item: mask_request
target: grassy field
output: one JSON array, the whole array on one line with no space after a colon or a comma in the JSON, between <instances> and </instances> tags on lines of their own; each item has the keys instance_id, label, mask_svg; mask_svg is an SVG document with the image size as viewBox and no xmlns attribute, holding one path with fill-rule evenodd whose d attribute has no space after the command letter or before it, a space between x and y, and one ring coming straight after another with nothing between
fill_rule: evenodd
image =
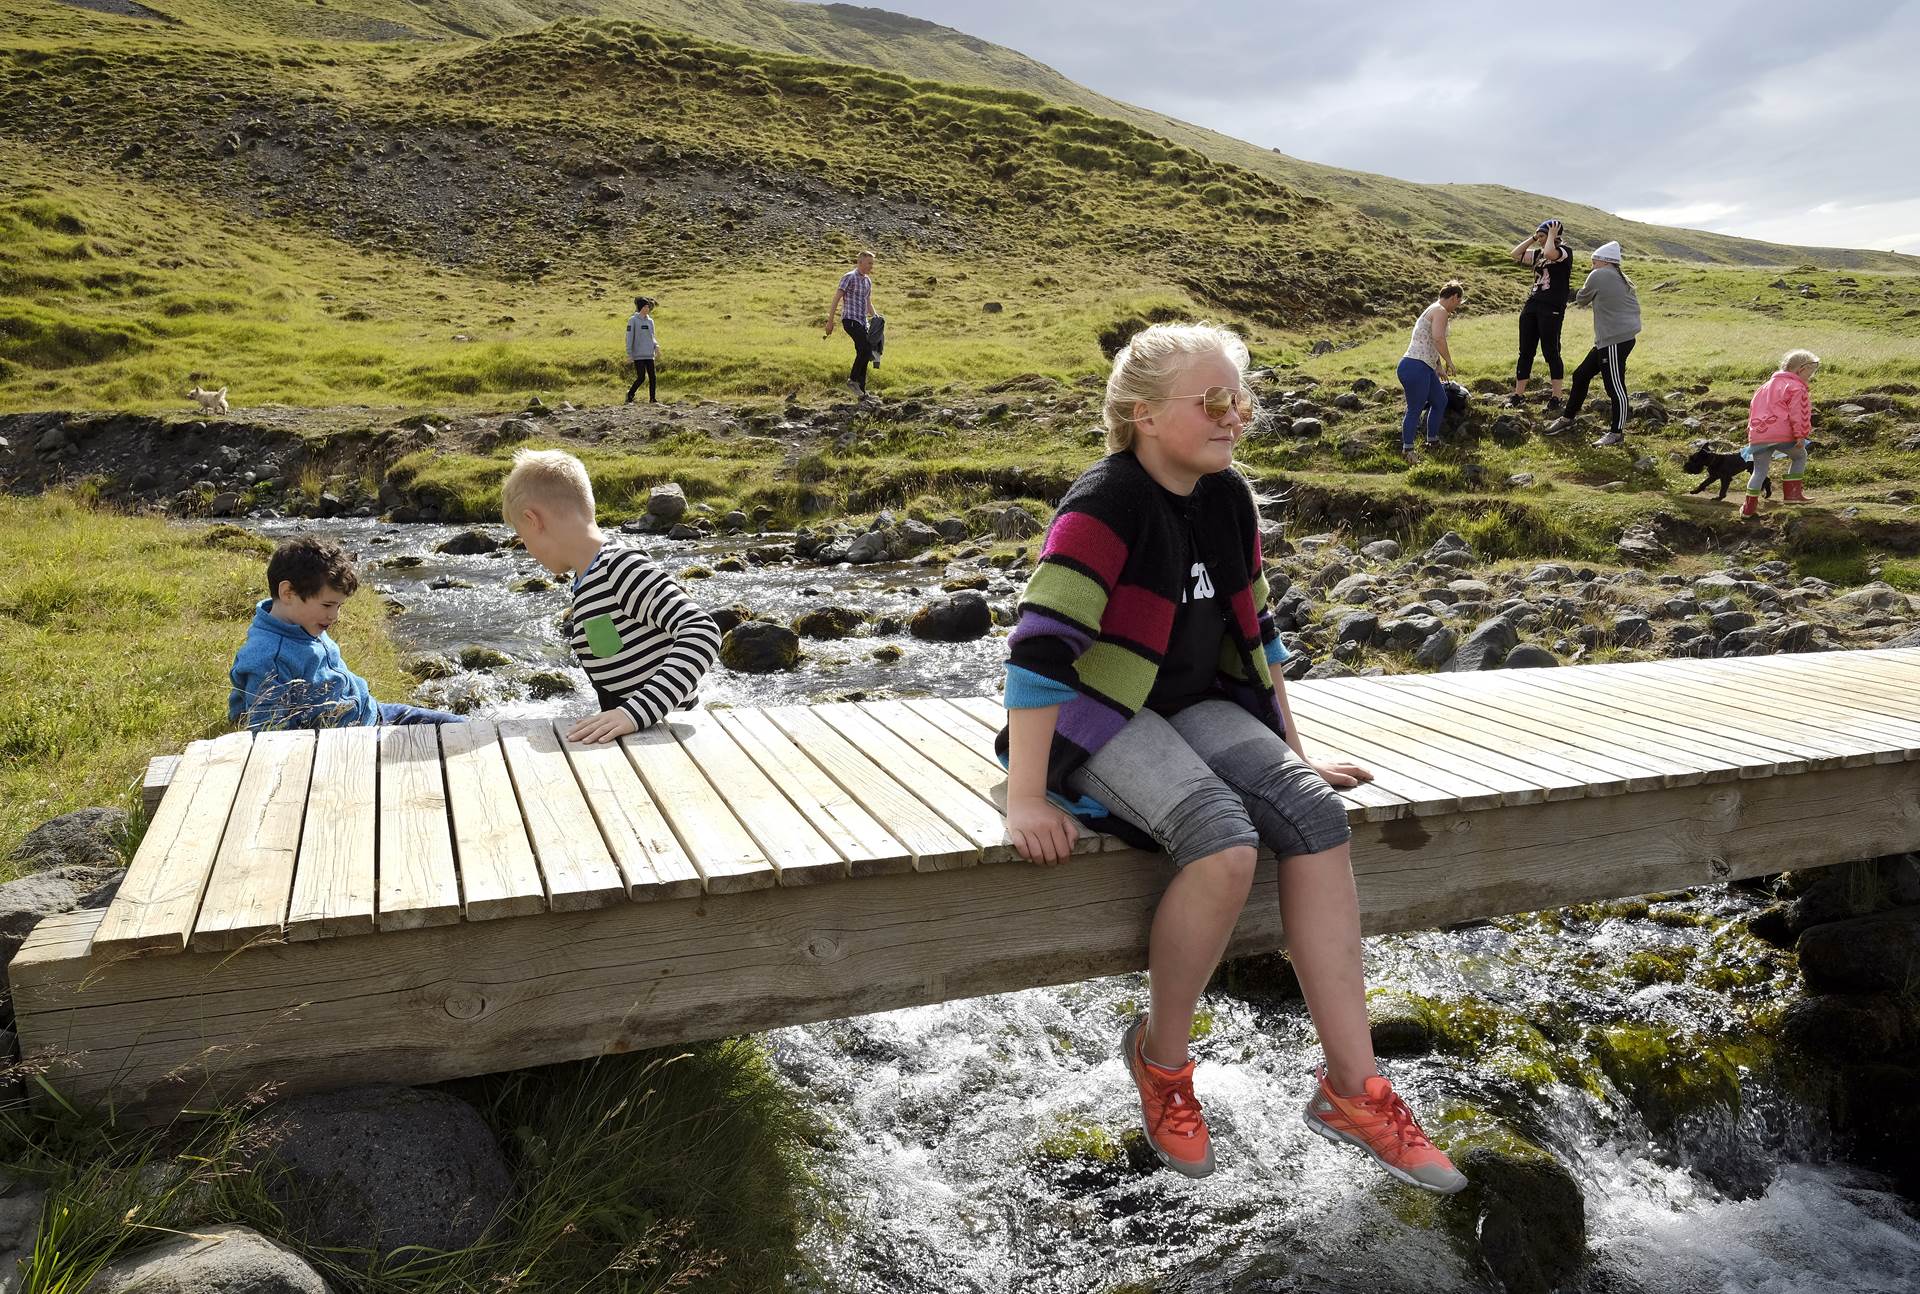
<instances>
[{"instance_id":1,"label":"grassy field","mask_svg":"<svg viewBox=\"0 0 1920 1294\"><path fill-rule=\"evenodd\" d=\"M265 583L263 541L230 528L211 530L99 510L77 497L0 498L0 537L9 558L0 568L0 858L10 852L25 832L52 816L82 806L104 804L137 809L140 776L149 757L226 730L227 672ZM369 680L378 696L403 697L412 687L382 626L379 603L364 595L349 602L335 634L351 667Z\"/></svg>"}]
</instances>

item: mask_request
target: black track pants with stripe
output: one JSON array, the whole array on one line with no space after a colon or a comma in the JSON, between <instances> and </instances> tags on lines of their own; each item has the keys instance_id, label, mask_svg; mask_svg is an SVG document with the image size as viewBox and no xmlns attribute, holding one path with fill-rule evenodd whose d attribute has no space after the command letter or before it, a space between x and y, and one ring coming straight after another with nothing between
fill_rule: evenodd
<instances>
[{"instance_id":1,"label":"black track pants with stripe","mask_svg":"<svg viewBox=\"0 0 1920 1294\"><path fill-rule=\"evenodd\" d=\"M1628 395L1625 375L1627 358L1636 344L1632 338L1604 347L1593 347L1572 374L1565 415L1569 420L1577 417L1583 405L1591 382L1597 374L1601 377L1612 407L1611 430L1624 433L1628 411Z\"/></svg>"}]
</instances>

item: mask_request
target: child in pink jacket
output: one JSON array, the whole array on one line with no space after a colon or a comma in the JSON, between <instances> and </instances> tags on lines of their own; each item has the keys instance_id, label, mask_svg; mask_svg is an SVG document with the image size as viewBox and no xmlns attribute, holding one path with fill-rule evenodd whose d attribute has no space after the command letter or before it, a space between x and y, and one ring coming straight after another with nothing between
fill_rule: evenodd
<instances>
[{"instance_id":1,"label":"child in pink jacket","mask_svg":"<svg viewBox=\"0 0 1920 1294\"><path fill-rule=\"evenodd\" d=\"M1821 362L1817 356L1806 350L1792 350L1783 357L1780 368L1755 392L1750 405L1749 435L1752 470L1741 514L1744 518L1756 515L1776 446L1785 447L1789 454L1788 471L1782 482L1783 502L1799 504L1808 502L1802 489L1807 460L1807 446L1811 433L1811 410L1808 384Z\"/></svg>"}]
</instances>

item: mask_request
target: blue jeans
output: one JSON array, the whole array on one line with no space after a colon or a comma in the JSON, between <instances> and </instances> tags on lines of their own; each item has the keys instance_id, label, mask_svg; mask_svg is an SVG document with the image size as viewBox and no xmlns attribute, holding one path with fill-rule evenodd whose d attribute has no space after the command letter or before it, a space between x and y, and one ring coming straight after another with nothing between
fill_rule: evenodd
<instances>
[{"instance_id":1,"label":"blue jeans","mask_svg":"<svg viewBox=\"0 0 1920 1294\"><path fill-rule=\"evenodd\" d=\"M1436 371L1423 361L1408 356L1401 359L1397 371L1397 376L1406 394L1407 406L1402 429L1402 449L1413 448L1422 410L1426 412L1426 441L1429 446L1438 443L1448 399L1445 384Z\"/></svg>"},{"instance_id":2,"label":"blue jeans","mask_svg":"<svg viewBox=\"0 0 1920 1294\"><path fill-rule=\"evenodd\" d=\"M464 716L418 707L403 703L378 703L379 723L390 726L428 724L461 723L468 721Z\"/></svg>"}]
</instances>

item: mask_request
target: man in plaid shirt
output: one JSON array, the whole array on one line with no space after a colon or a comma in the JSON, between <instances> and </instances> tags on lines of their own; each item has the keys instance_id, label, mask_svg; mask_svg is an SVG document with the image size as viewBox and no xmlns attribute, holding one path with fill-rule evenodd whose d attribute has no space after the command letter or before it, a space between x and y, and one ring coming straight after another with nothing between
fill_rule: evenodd
<instances>
[{"instance_id":1,"label":"man in plaid shirt","mask_svg":"<svg viewBox=\"0 0 1920 1294\"><path fill-rule=\"evenodd\" d=\"M874 355L869 332L869 320L872 316L871 285L870 274L874 260L872 252L862 251L857 258L855 268L841 277L835 293L824 336L830 336L837 319L855 345L855 355L848 382L865 398L866 370Z\"/></svg>"}]
</instances>

